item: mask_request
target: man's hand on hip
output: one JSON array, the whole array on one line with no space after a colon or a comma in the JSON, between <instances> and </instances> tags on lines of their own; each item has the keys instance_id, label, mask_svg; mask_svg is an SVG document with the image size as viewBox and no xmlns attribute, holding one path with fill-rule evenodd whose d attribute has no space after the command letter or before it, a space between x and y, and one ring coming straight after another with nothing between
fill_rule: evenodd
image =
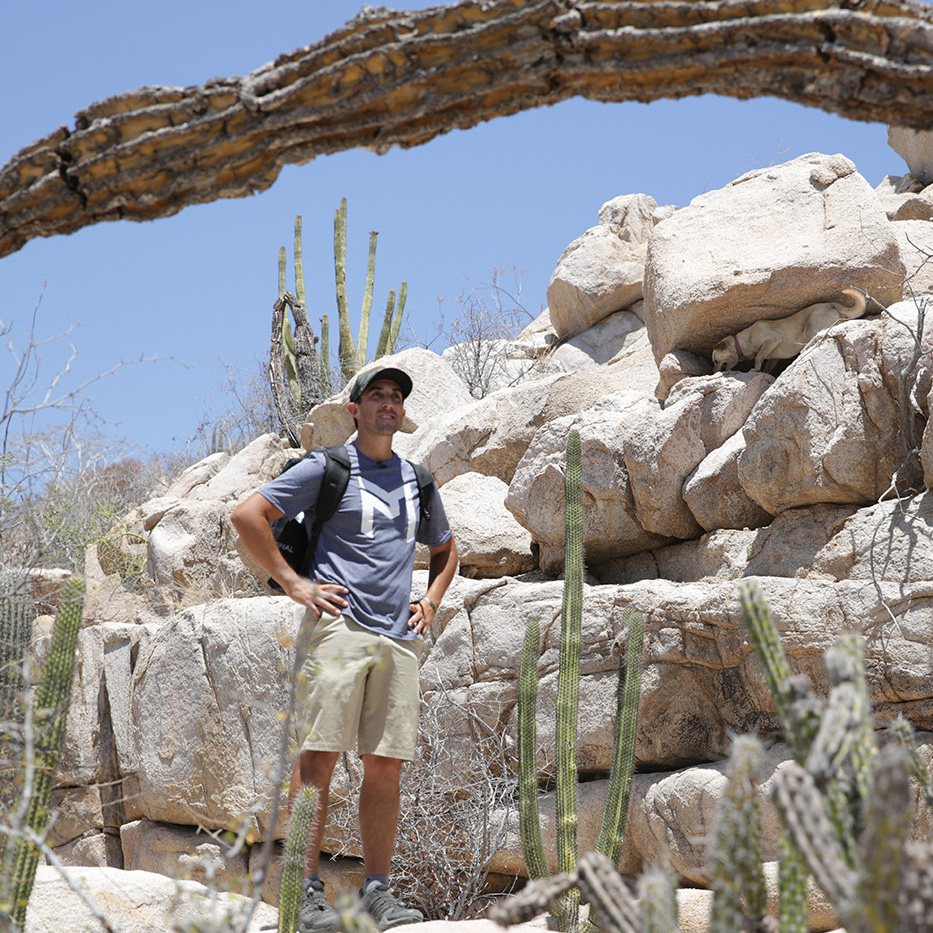
<instances>
[{"instance_id":1,"label":"man's hand on hip","mask_svg":"<svg viewBox=\"0 0 933 933\"><path fill-rule=\"evenodd\" d=\"M285 589L288 596L294 601L310 609L316 619L320 618L324 611L334 615L341 615L348 604L347 600L341 595L349 592L345 586L331 583L320 583L304 578L298 577L296 581L289 584Z\"/></svg>"}]
</instances>

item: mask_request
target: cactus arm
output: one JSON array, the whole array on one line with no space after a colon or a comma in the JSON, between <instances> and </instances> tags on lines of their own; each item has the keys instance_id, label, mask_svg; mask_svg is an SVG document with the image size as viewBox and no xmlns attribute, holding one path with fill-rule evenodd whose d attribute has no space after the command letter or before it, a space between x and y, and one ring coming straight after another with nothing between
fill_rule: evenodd
<instances>
[{"instance_id":1,"label":"cactus arm","mask_svg":"<svg viewBox=\"0 0 933 933\"><path fill-rule=\"evenodd\" d=\"M911 769L910 756L895 742L883 751L883 766L878 768L871 792L867 799L865 830L860 841L861 869L858 884L858 909L846 914L840 905L840 919L844 919L849 929L864 929L879 933L899 933L903 928L900 922L899 897L905 848L908 838L912 815L912 805L909 781Z\"/></svg>"},{"instance_id":2,"label":"cactus arm","mask_svg":"<svg viewBox=\"0 0 933 933\"><path fill-rule=\"evenodd\" d=\"M802 704L794 704L793 687L794 681L777 627L757 587L748 584L741 588L740 599L747 632L761 664L766 682L773 700L782 731L795 759L800 763L805 759L810 736L811 718L807 715L812 711L808 696Z\"/></svg>"},{"instance_id":3,"label":"cactus arm","mask_svg":"<svg viewBox=\"0 0 933 933\"><path fill-rule=\"evenodd\" d=\"M297 927L302 894L303 873L308 841L316 809L317 795L316 789L310 785L305 785L300 790L295 799L286 840L280 888L278 933L294 933Z\"/></svg>"},{"instance_id":4,"label":"cactus arm","mask_svg":"<svg viewBox=\"0 0 933 933\"><path fill-rule=\"evenodd\" d=\"M711 933L732 933L745 927L743 903L744 898L748 916L757 922L767 913L767 897L762 867L763 857L761 838L762 804L757 787L757 779L764 753L761 743L753 737L739 736L733 743L727 787L720 805L711 853L714 896L709 929Z\"/></svg>"},{"instance_id":5,"label":"cactus arm","mask_svg":"<svg viewBox=\"0 0 933 933\"><path fill-rule=\"evenodd\" d=\"M286 272L287 256L285 247L281 245L278 256L278 297L281 298L284 296L286 289Z\"/></svg>"},{"instance_id":6,"label":"cactus arm","mask_svg":"<svg viewBox=\"0 0 933 933\"><path fill-rule=\"evenodd\" d=\"M398 297L398 303L391 327L388 344L385 352L388 354L393 353L396 346L406 303L407 295L407 281L403 281L401 284Z\"/></svg>"},{"instance_id":7,"label":"cactus arm","mask_svg":"<svg viewBox=\"0 0 933 933\"><path fill-rule=\"evenodd\" d=\"M558 865L560 872L569 873L575 871L577 854L576 741L581 641L583 572L582 521L582 483L579 432L570 431L567 442L565 484L565 572L559 657L557 709L557 727L556 819ZM566 896L559 911L562 930L577 929L579 891L573 888Z\"/></svg>"},{"instance_id":8,"label":"cactus arm","mask_svg":"<svg viewBox=\"0 0 933 933\"><path fill-rule=\"evenodd\" d=\"M774 800L782 821L794 846L803 857L817 883L837 909L843 908L854 901L856 876L854 871L845 863L843 852L827 812L825 802L810 774L796 762L789 762L784 770L779 770L775 775L773 783Z\"/></svg>"},{"instance_id":9,"label":"cactus arm","mask_svg":"<svg viewBox=\"0 0 933 933\"><path fill-rule=\"evenodd\" d=\"M645 870L638 882L637 893L642 909L642 933L679 933L677 922L676 882L669 872L653 865Z\"/></svg>"},{"instance_id":10,"label":"cactus arm","mask_svg":"<svg viewBox=\"0 0 933 933\"><path fill-rule=\"evenodd\" d=\"M346 289L346 243L347 199L343 198L334 218L334 245L336 298L338 311L339 341L338 352L339 362L344 378L349 381L354 374L355 347L349 319Z\"/></svg>"},{"instance_id":11,"label":"cactus arm","mask_svg":"<svg viewBox=\"0 0 933 933\"><path fill-rule=\"evenodd\" d=\"M325 397L330 395L332 390L329 354L329 318L325 313L321 318L321 350L320 354L321 364L321 376L322 390Z\"/></svg>"},{"instance_id":12,"label":"cactus arm","mask_svg":"<svg viewBox=\"0 0 933 933\"><path fill-rule=\"evenodd\" d=\"M369 335L369 326L372 304L375 272L377 231L371 231L370 235L367 273L357 341L356 365L357 369L363 367L366 362L366 358Z\"/></svg>"},{"instance_id":13,"label":"cactus arm","mask_svg":"<svg viewBox=\"0 0 933 933\"><path fill-rule=\"evenodd\" d=\"M611 765L607 798L596 850L606 855L613 865L618 864L623 845L635 759L637 717L642 678L642 658L644 627L642 614L627 609L625 615L628 627L625 667L620 666L617 696L617 711L613 759Z\"/></svg>"},{"instance_id":14,"label":"cactus arm","mask_svg":"<svg viewBox=\"0 0 933 933\"><path fill-rule=\"evenodd\" d=\"M31 787L24 785L26 823L34 833L41 833L47 823L55 768L58 764L65 733L74 672L77 640L81 624L84 595L84 580L75 576L68 580L63 590L60 606L54 625L48 657L43 665L36 693L34 726L36 737L34 780ZM41 851L30 838L21 837L16 840L12 862L12 916L17 928L25 927L27 904L31 895Z\"/></svg>"},{"instance_id":15,"label":"cactus arm","mask_svg":"<svg viewBox=\"0 0 933 933\"><path fill-rule=\"evenodd\" d=\"M635 901L615 867L602 853L594 852L584 855L579 861L578 882L581 893L585 898L595 916L591 917L587 925L588 929L598 929L607 933L640 933L641 926L640 919L641 910L639 904ZM598 919L598 924L593 922Z\"/></svg>"},{"instance_id":16,"label":"cactus arm","mask_svg":"<svg viewBox=\"0 0 933 933\"><path fill-rule=\"evenodd\" d=\"M519 772L519 824L526 869L529 879L542 878L549 874L541 838L538 799L535 714L537 691L537 662L539 654L539 627L536 620L531 620L526 630L519 675L518 706L518 732L517 749Z\"/></svg>"},{"instance_id":17,"label":"cactus arm","mask_svg":"<svg viewBox=\"0 0 933 933\"><path fill-rule=\"evenodd\" d=\"M914 776L920 786L927 809L933 812L933 782L929 770L917 751L915 733L911 723L900 714L892 726L892 731L895 738L910 756Z\"/></svg>"},{"instance_id":18,"label":"cactus arm","mask_svg":"<svg viewBox=\"0 0 933 933\"><path fill-rule=\"evenodd\" d=\"M385 314L382 327L377 345L375 356L377 359L385 355L390 352L388 348L393 316L395 308L395 302L396 294L394 290L390 290L386 305Z\"/></svg>"},{"instance_id":19,"label":"cactus arm","mask_svg":"<svg viewBox=\"0 0 933 933\"><path fill-rule=\"evenodd\" d=\"M779 865L778 872L780 927L781 933L808 933L808 880L809 872L804 857L795 847L787 831L782 829L778 844Z\"/></svg>"},{"instance_id":20,"label":"cactus arm","mask_svg":"<svg viewBox=\"0 0 933 933\"><path fill-rule=\"evenodd\" d=\"M298 214L296 217L294 231L294 253L296 296L298 300L302 305L306 305L303 265L302 238L302 215Z\"/></svg>"}]
</instances>

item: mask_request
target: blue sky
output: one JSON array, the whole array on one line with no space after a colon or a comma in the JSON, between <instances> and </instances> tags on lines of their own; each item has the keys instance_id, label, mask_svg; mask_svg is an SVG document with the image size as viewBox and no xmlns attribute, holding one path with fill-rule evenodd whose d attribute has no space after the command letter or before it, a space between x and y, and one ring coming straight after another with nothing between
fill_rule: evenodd
<instances>
[{"instance_id":1,"label":"blue sky","mask_svg":"<svg viewBox=\"0 0 933 933\"><path fill-rule=\"evenodd\" d=\"M361 301L369 230L379 230L374 309L382 309L388 291L407 279L409 323L422 342L432 338L440 300L447 316L455 316L457 295L473 282L489 282L494 268L523 269L524 305L535 314L545 305L547 283L562 250L596 221L600 204L618 195L643 192L677 207L749 170L813 151L845 153L874 187L886 174L903 175L908 167L888 145L885 126L851 121L777 100L746 101L707 97L649 104L604 104L575 100L453 132L416 149L382 155L354 150L283 169L275 186L261 195L188 208L173 217L146 224L102 223L65 237L35 240L0 262L0 320L14 328L9 338L20 347L41 294L37 331L43 338L80 325L68 338L79 351L70 378L76 381L138 357L156 355L173 361L127 367L91 389L92 400L109 433L144 451L184 451L207 408L223 409L223 365L249 371L267 355L280 245L291 246L295 214L303 215L305 271L312 322L325 312L334 317L333 214L342 196L348 198L348 288L354 321ZM5 44L0 66L0 165L23 146L61 125L74 126L74 113L94 101L144 85L195 85L214 77L246 74L285 51L316 42L355 14L362 4L340 0L281 0L264 8L241 2L81 3L3 0ZM13 363L5 348L0 348L0 390L8 385ZM49 346L43 369L51 376L66 344ZM423 4L393 0L395 8L418 9Z\"/></svg>"}]
</instances>

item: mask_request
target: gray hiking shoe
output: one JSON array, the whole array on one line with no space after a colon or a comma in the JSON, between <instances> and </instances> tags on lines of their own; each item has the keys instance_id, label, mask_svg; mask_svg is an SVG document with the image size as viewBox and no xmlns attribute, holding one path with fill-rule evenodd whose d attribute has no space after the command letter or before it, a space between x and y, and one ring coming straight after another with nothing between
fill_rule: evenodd
<instances>
[{"instance_id":1,"label":"gray hiking shoe","mask_svg":"<svg viewBox=\"0 0 933 933\"><path fill-rule=\"evenodd\" d=\"M391 893L385 884L378 883L371 886L362 899L362 907L373 919L381 932L400 925L422 922L425 918L419 910L401 905Z\"/></svg>"},{"instance_id":2,"label":"gray hiking shoe","mask_svg":"<svg viewBox=\"0 0 933 933\"><path fill-rule=\"evenodd\" d=\"M298 933L332 933L340 928L339 916L327 900L324 891L324 882L317 880L306 884L303 890L298 922Z\"/></svg>"}]
</instances>

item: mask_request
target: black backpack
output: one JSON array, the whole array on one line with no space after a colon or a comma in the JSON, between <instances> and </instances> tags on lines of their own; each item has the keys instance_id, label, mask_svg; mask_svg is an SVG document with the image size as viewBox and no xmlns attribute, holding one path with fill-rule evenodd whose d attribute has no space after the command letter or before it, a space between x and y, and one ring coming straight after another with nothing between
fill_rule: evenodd
<instances>
[{"instance_id":1,"label":"black backpack","mask_svg":"<svg viewBox=\"0 0 933 933\"><path fill-rule=\"evenodd\" d=\"M302 576L308 576L323 524L333 516L348 486L350 474L350 461L345 444L336 446L316 448L301 457L295 457L286 462L281 472L283 473L315 452L324 452L325 466L317 502L315 506L315 518L308 532L303 520L279 518L270 525L279 550L286 562ZM431 505L436 486L431 472L419 464L411 463L416 475L419 489L420 514L419 523L429 520ZM270 577L268 583L273 589L281 591L280 585Z\"/></svg>"}]
</instances>

